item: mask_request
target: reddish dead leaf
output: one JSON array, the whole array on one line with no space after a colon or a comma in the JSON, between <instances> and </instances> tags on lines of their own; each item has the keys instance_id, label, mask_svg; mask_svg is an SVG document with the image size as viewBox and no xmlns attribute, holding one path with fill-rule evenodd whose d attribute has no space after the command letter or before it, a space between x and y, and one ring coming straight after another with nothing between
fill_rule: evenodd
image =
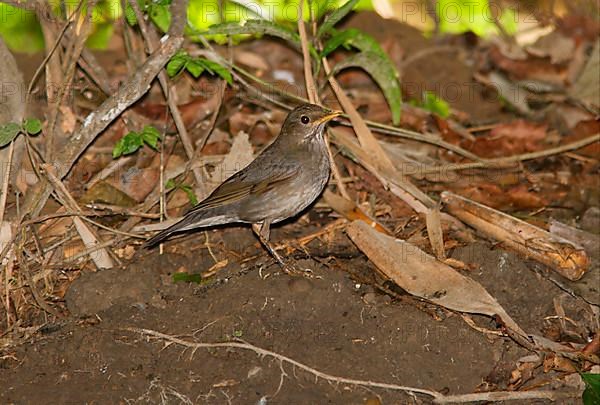
<instances>
[{"instance_id":1,"label":"reddish dead leaf","mask_svg":"<svg viewBox=\"0 0 600 405\"><path fill-rule=\"evenodd\" d=\"M223 141L216 141L218 142L213 142L206 144L202 150L202 155L222 155L227 153L230 149L230 143Z\"/></svg>"},{"instance_id":2,"label":"reddish dead leaf","mask_svg":"<svg viewBox=\"0 0 600 405\"><path fill-rule=\"evenodd\" d=\"M506 195L505 204L514 209L533 209L546 206L548 203L543 197L536 193L529 190L527 185L522 184L508 190L505 194Z\"/></svg>"},{"instance_id":3,"label":"reddish dead leaf","mask_svg":"<svg viewBox=\"0 0 600 405\"><path fill-rule=\"evenodd\" d=\"M600 132L600 120L590 120L588 121L582 121L577 124L573 130L571 135L565 137L562 143L568 143L583 139L589 136L596 134ZM600 142L596 142L577 150L575 153L597 159L600 155Z\"/></svg>"},{"instance_id":4,"label":"reddish dead leaf","mask_svg":"<svg viewBox=\"0 0 600 405\"><path fill-rule=\"evenodd\" d=\"M234 57L236 61L244 65L260 71L265 71L269 69L269 66L267 62L261 55L254 52L241 51L236 52Z\"/></svg>"},{"instance_id":5,"label":"reddish dead leaf","mask_svg":"<svg viewBox=\"0 0 600 405\"><path fill-rule=\"evenodd\" d=\"M558 30L565 35L575 39L578 43L582 41L595 41L600 34L600 25L597 20L590 15L576 14L568 14L557 21Z\"/></svg>"},{"instance_id":6,"label":"reddish dead leaf","mask_svg":"<svg viewBox=\"0 0 600 405\"><path fill-rule=\"evenodd\" d=\"M151 167L140 169L136 167L131 167L121 172L117 178L113 179L112 184L117 188L121 190L138 202L142 202L146 197L154 188L159 179L159 171L157 168Z\"/></svg>"},{"instance_id":7,"label":"reddish dead leaf","mask_svg":"<svg viewBox=\"0 0 600 405\"><path fill-rule=\"evenodd\" d=\"M538 193L530 190L528 184L520 184L508 189L493 183L481 183L455 192L480 203L501 210L519 210L540 208L548 205L548 201Z\"/></svg>"},{"instance_id":8,"label":"reddish dead leaf","mask_svg":"<svg viewBox=\"0 0 600 405\"><path fill-rule=\"evenodd\" d=\"M499 208L499 203L504 192L502 188L495 184L489 183L485 183L469 187L465 189L461 190L456 190L456 194L457 193L485 205L496 208Z\"/></svg>"},{"instance_id":9,"label":"reddish dead leaf","mask_svg":"<svg viewBox=\"0 0 600 405\"><path fill-rule=\"evenodd\" d=\"M539 124L530 122L523 120L517 120L509 123L499 125L493 128L488 135L477 137L474 143L468 149L472 152L482 157L486 157L490 158L495 157L510 156L539 150L543 148L541 141L545 139L547 134L547 128L545 124ZM469 141L463 143L463 147L468 147Z\"/></svg>"},{"instance_id":10,"label":"reddish dead leaf","mask_svg":"<svg viewBox=\"0 0 600 405\"><path fill-rule=\"evenodd\" d=\"M554 84L559 86L563 86L568 73L568 66L565 64L552 64L550 58L543 58L531 56L526 60L520 60L512 59L503 54L498 46L493 46L489 53L490 59L497 67L511 75L513 79L520 80L534 80Z\"/></svg>"}]
</instances>

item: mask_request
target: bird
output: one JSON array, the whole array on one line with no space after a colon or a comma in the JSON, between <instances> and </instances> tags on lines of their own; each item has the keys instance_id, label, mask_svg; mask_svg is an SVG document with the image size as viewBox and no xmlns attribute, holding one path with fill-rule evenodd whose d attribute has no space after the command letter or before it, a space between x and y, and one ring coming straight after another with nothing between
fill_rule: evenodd
<instances>
[{"instance_id":1,"label":"bird","mask_svg":"<svg viewBox=\"0 0 600 405\"><path fill-rule=\"evenodd\" d=\"M251 224L252 229L261 243L286 273L297 275L298 271L282 259L270 242L270 229L272 225L298 215L317 199L328 182L331 168L324 132L327 123L343 113L312 104L304 104L295 108L288 114L276 139L268 146L248 165L228 178L207 197L188 211L182 219L146 241L145 246L150 247L162 242L174 234L187 231L219 225L238 223Z\"/></svg>"}]
</instances>

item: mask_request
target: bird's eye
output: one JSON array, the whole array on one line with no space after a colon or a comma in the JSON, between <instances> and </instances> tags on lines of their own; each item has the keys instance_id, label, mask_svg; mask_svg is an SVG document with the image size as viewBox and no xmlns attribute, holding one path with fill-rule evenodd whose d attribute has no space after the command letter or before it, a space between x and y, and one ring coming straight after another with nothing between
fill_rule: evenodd
<instances>
[{"instance_id":1,"label":"bird's eye","mask_svg":"<svg viewBox=\"0 0 600 405\"><path fill-rule=\"evenodd\" d=\"M302 115L300 119L303 125L304 123L305 125L309 123L310 122L310 118L308 116L304 115L303 116Z\"/></svg>"}]
</instances>

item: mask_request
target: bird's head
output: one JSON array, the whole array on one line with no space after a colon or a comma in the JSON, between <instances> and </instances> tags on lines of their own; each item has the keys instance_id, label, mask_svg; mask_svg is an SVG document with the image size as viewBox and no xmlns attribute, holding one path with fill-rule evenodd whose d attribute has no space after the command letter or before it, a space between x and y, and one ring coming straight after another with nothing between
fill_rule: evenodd
<instances>
[{"instance_id":1,"label":"bird's head","mask_svg":"<svg viewBox=\"0 0 600 405\"><path fill-rule=\"evenodd\" d=\"M320 138L323 134L326 123L332 119L342 114L342 112L330 110L320 106L312 104L304 104L297 107L289 113L283 125L280 135L288 141L299 143L309 142Z\"/></svg>"}]
</instances>

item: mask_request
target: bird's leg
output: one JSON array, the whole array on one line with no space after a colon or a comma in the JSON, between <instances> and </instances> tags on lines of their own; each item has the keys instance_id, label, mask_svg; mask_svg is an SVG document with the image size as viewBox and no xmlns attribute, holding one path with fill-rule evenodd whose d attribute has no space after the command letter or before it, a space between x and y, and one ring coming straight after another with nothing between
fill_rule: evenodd
<instances>
[{"instance_id":1,"label":"bird's leg","mask_svg":"<svg viewBox=\"0 0 600 405\"><path fill-rule=\"evenodd\" d=\"M286 263L271 244L269 241L270 231L270 221L266 220L260 224L252 224L252 229L259 239L261 243L278 263L281 267L284 272L290 275L302 275L307 276L305 272L297 270L293 266L288 263Z\"/></svg>"}]
</instances>

